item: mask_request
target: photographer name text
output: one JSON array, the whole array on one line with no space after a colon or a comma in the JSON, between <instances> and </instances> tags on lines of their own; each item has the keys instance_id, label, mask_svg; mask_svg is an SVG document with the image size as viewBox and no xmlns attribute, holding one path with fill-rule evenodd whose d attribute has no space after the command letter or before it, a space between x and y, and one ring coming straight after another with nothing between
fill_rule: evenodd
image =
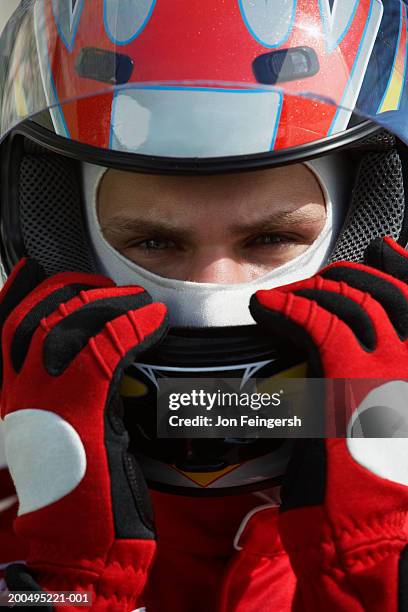
<instances>
[{"instance_id":1,"label":"photographer name text","mask_svg":"<svg viewBox=\"0 0 408 612\"><path fill-rule=\"evenodd\" d=\"M223 417L219 415L216 420L211 417L200 415L193 417L180 417L177 415L170 415L168 422L171 427L181 427L214 428L237 427L262 428L273 429L277 427L281 428L286 427L302 427L302 420L296 416L292 418L264 418L257 415L252 417L248 415L240 415L240 417Z\"/></svg>"}]
</instances>

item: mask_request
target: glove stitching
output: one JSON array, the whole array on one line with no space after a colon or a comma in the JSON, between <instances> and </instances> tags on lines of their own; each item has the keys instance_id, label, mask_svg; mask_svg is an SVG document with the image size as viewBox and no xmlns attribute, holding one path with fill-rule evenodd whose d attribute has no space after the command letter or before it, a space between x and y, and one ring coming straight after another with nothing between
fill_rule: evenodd
<instances>
[{"instance_id":1,"label":"glove stitching","mask_svg":"<svg viewBox=\"0 0 408 612\"><path fill-rule=\"evenodd\" d=\"M343 552L339 549L339 541L336 537L336 533L333 525L330 516L327 516L327 524L332 535L328 539L324 539L319 543L305 546L307 551L313 550L316 551L320 563L311 563L307 565L311 571L312 576L315 575L316 568L320 573L336 579L336 576L346 580L349 592L364 610L364 603L360 594L349 580L349 568ZM329 550L329 559L321 558L323 549ZM305 547L299 547L298 552L305 553Z\"/></svg>"},{"instance_id":2,"label":"glove stitching","mask_svg":"<svg viewBox=\"0 0 408 612\"><path fill-rule=\"evenodd\" d=\"M339 286L341 296L342 295L345 297L349 297L349 290L350 288L348 284L343 281L340 281Z\"/></svg>"},{"instance_id":3,"label":"glove stitching","mask_svg":"<svg viewBox=\"0 0 408 612\"><path fill-rule=\"evenodd\" d=\"M327 326L326 332L324 336L318 344L316 341L316 344L319 349L323 349L323 348L325 344L328 340L331 335L334 334L339 320L338 317L330 313L330 316L329 323Z\"/></svg>"},{"instance_id":4,"label":"glove stitching","mask_svg":"<svg viewBox=\"0 0 408 612\"><path fill-rule=\"evenodd\" d=\"M58 311L60 314L62 318L68 317L69 313L68 309L65 303L61 303L58 307Z\"/></svg>"},{"instance_id":5,"label":"glove stitching","mask_svg":"<svg viewBox=\"0 0 408 612\"><path fill-rule=\"evenodd\" d=\"M407 544L407 540L402 538L394 538L394 540L384 540L380 543L374 543L378 547L374 550L370 549L366 550L357 549L353 551L346 553L345 563L347 567L351 568L364 563L366 559L376 562L380 561L394 552L401 551L401 543L403 546Z\"/></svg>"},{"instance_id":6,"label":"glove stitching","mask_svg":"<svg viewBox=\"0 0 408 612\"><path fill-rule=\"evenodd\" d=\"M385 527L401 527L407 514L407 510L400 510L389 514L385 519L382 514L374 515L366 519L363 527L358 523L352 519L348 519L352 524L352 528L344 526L339 529L336 529L335 532L339 537L344 534L352 538L355 532L365 534L369 530L375 533L376 528L379 528L383 534Z\"/></svg>"},{"instance_id":7,"label":"glove stitching","mask_svg":"<svg viewBox=\"0 0 408 612\"><path fill-rule=\"evenodd\" d=\"M290 318L290 314L293 306L294 297L292 293L287 293L285 296L285 303L284 307L283 312L286 317Z\"/></svg>"},{"instance_id":8,"label":"glove stitching","mask_svg":"<svg viewBox=\"0 0 408 612\"><path fill-rule=\"evenodd\" d=\"M70 566L65 566L56 564L47 570L47 566L41 566L41 573L43 581L49 584L58 581L58 588L64 590L64 576L55 576L55 567L70 571L76 574L76 584L82 588L91 590L96 594L98 598L109 599L113 597L119 601L135 598L135 595L132 590L125 593L114 590L110 591L109 584L104 583L105 572L116 566L120 567L121 571L126 573L128 580L126 584L128 587L142 579L147 575L149 569L150 563L142 562L137 570L134 565L130 564L123 565L119 561L115 560L102 568L100 572L94 572L80 567ZM72 583L72 579L68 576L67 583L67 589ZM31 568L35 573L37 564L32 564ZM108 551L107 556L110 556Z\"/></svg>"},{"instance_id":9,"label":"glove stitching","mask_svg":"<svg viewBox=\"0 0 408 612\"><path fill-rule=\"evenodd\" d=\"M89 304L90 302L88 295L86 291L83 290L79 292L79 297L81 300L83 304Z\"/></svg>"},{"instance_id":10,"label":"glove stitching","mask_svg":"<svg viewBox=\"0 0 408 612\"><path fill-rule=\"evenodd\" d=\"M106 565L106 561L108 560L113 548L116 546L114 542L110 547L105 556L105 566L99 576L95 585L95 591L98 595L98 597L109 599L112 595L118 599L123 599L123 593L120 598L115 591L105 591L106 595L104 594L103 587L103 573L109 568L119 565L122 571L128 570L130 575L132 573L134 578L147 576L147 574L150 562L140 563L138 570L131 564L122 565L120 561L116 559ZM132 597L129 593L125 598Z\"/></svg>"},{"instance_id":11,"label":"glove stitching","mask_svg":"<svg viewBox=\"0 0 408 612\"><path fill-rule=\"evenodd\" d=\"M354 551L356 555L349 558L345 554L339 554L334 542L331 543L335 546L328 547L330 550L330 559L321 559L321 555L323 546L309 546L307 550L312 552L320 558L321 564L312 563L308 564L309 571L304 573L311 574L322 573L333 576L340 575L346 578L351 569L357 571L361 563L365 568L367 559L375 563L382 560L391 554L401 550L401 543L406 545L406 540L399 539L394 542L385 541L379 550L368 550ZM304 572L304 560L303 551L299 550L296 555L303 561L302 566L302 571Z\"/></svg>"},{"instance_id":12,"label":"glove stitching","mask_svg":"<svg viewBox=\"0 0 408 612\"><path fill-rule=\"evenodd\" d=\"M315 288L320 290L324 288L324 279L320 275L316 275L315 280Z\"/></svg>"},{"instance_id":13,"label":"glove stitching","mask_svg":"<svg viewBox=\"0 0 408 612\"><path fill-rule=\"evenodd\" d=\"M108 568L119 566L121 570L128 571L137 575L146 571L149 567L151 561L142 560L136 569L133 561L128 563L123 563L117 559L108 562L109 556L116 543L115 541L104 555L104 562L100 556L94 557L89 557L85 560L94 563L102 561L104 564L100 571L85 568L80 564L84 562L83 556L78 557L78 565L67 564L55 562L51 564L47 561L41 561L41 559L37 559L29 564L30 569L41 567L41 571L47 572L47 567L49 568L48 573L50 577L55 576L55 568L74 572L85 578L88 573L90 577L98 577ZM75 557L71 560L75 563Z\"/></svg>"},{"instance_id":14,"label":"glove stitching","mask_svg":"<svg viewBox=\"0 0 408 612\"><path fill-rule=\"evenodd\" d=\"M132 325L137 336L138 342L140 344L143 338L143 337L139 330L134 311L129 311L127 314L129 320Z\"/></svg>"},{"instance_id":15,"label":"glove stitching","mask_svg":"<svg viewBox=\"0 0 408 612\"><path fill-rule=\"evenodd\" d=\"M365 521L364 528L355 523L353 528L346 527L338 528L334 528L330 523L330 528L332 536L326 536L318 539L314 542L306 542L298 546L293 546L287 547L287 551L296 553L303 552L310 549L318 549L322 546L340 542L342 536L345 535L352 539L357 534L367 535L367 530L371 531L373 536L377 534L376 528L379 529L381 534L384 534L385 529L388 528L389 538L393 537L404 540L404 536L399 536L395 531L395 527L403 528L403 523L402 519L406 517L407 511L394 512L386 521L382 515L371 517ZM408 541L408 536L405 537Z\"/></svg>"},{"instance_id":16,"label":"glove stitching","mask_svg":"<svg viewBox=\"0 0 408 612\"><path fill-rule=\"evenodd\" d=\"M111 321L107 323L105 327L110 337L112 344L117 351L120 356L122 357L125 355L125 351L121 342L117 334Z\"/></svg>"},{"instance_id":17,"label":"glove stitching","mask_svg":"<svg viewBox=\"0 0 408 612\"><path fill-rule=\"evenodd\" d=\"M43 330L44 332L48 334L51 330L51 329L48 323L47 318L43 318L40 322L40 326Z\"/></svg>"},{"instance_id":18,"label":"glove stitching","mask_svg":"<svg viewBox=\"0 0 408 612\"><path fill-rule=\"evenodd\" d=\"M309 306L309 312L307 318L307 326L308 326L307 330L313 329L315 320L318 313L318 306L316 301L310 301Z\"/></svg>"},{"instance_id":19,"label":"glove stitching","mask_svg":"<svg viewBox=\"0 0 408 612\"><path fill-rule=\"evenodd\" d=\"M100 367L104 376L110 381L112 376L112 371L106 363L98 348L96 343L95 338L90 338L88 345L96 361Z\"/></svg>"}]
</instances>

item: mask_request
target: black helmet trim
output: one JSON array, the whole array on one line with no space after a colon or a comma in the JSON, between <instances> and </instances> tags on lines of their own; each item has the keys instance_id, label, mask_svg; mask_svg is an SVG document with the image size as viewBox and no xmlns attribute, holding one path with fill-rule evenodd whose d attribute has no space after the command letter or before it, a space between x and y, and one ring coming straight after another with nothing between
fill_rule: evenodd
<instances>
[{"instance_id":1,"label":"black helmet trim","mask_svg":"<svg viewBox=\"0 0 408 612\"><path fill-rule=\"evenodd\" d=\"M306 161L346 148L367 138L379 131L378 125L368 120L349 128L343 132L322 139L314 142L283 150L259 154L226 157L206 158L170 158L154 156L149 156L97 148L62 137L32 120L27 120L12 131L12 135L21 134L39 145L64 156L120 170L159 174L186 175L195 175L240 172L247 170L256 170Z\"/></svg>"}]
</instances>

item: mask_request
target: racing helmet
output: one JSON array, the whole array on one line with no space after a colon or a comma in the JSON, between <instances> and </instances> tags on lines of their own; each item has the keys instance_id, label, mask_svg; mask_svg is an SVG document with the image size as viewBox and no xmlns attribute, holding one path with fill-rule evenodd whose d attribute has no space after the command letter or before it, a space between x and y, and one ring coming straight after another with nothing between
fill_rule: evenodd
<instances>
[{"instance_id":1,"label":"racing helmet","mask_svg":"<svg viewBox=\"0 0 408 612\"><path fill-rule=\"evenodd\" d=\"M150 485L176 493L196 495L224 494L279 484L291 451L291 440L230 439L194 440L158 439L156 435L155 396L161 377L231 376L244 380L254 375L264 378L305 376L304 358L291 347L284 351L254 325L247 308L250 295L259 288L268 288L310 276L329 260L361 260L366 246L376 236L390 235L404 246L408 242L405 188L408 179L407 82L408 25L406 4L399 0L206 0L22 0L0 38L1 225L0 230L1 260L5 276L22 256L34 257L50 275L64 269L106 273L119 283L142 284L154 297L168 304L173 326L165 340L128 371L121 387L131 448L138 456ZM253 171L296 163L306 164L319 180L330 214L324 231L313 246L287 269L277 269L249 284L221 286L164 279L143 270L116 252L104 239L98 221L95 202L102 177L109 168L141 173L192 176Z\"/></svg>"}]
</instances>

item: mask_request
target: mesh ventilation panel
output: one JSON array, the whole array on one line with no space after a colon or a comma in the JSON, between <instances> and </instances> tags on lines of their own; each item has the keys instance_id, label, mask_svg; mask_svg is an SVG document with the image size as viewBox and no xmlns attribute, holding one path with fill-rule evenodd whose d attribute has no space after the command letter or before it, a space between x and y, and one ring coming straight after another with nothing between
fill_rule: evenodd
<instances>
[{"instance_id":1,"label":"mesh ventilation panel","mask_svg":"<svg viewBox=\"0 0 408 612\"><path fill-rule=\"evenodd\" d=\"M93 259L88 246L84 221L82 216L79 186L80 181L74 163L69 160L52 156L40 156L26 155L22 161L20 171L20 185L19 198L21 227L27 254L39 261L49 275L62 271L80 271L91 272L93 268Z\"/></svg>"},{"instance_id":2,"label":"mesh ventilation panel","mask_svg":"<svg viewBox=\"0 0 408 612\"><path fill-rule=\"evenodd\" d=\"M362 156L355 186L353 190L351 204L349 213L330 261L346 260L359 262L363 260L363 255L366 248L373 239L380 236L390 236L398 240L404 220L405 204L402 165L398 153L394 150L382 153L369 152Z\"/></svg>"},{"instance_id":3,"label":"mesh ventilation panel","mask_svg":"<svg viewBox=\"0 0 408 612\"><path fill-rule=\"evenodd\" d=\"M384 151L388 150L395 149L396 145L396 141L395 136L391 133L383 129L380 129L375 132L362 140L360 140L348 146L348 149L352 150L356 149L362 151L366 150L375 151Z\"/></svg>"}]
</instances>

